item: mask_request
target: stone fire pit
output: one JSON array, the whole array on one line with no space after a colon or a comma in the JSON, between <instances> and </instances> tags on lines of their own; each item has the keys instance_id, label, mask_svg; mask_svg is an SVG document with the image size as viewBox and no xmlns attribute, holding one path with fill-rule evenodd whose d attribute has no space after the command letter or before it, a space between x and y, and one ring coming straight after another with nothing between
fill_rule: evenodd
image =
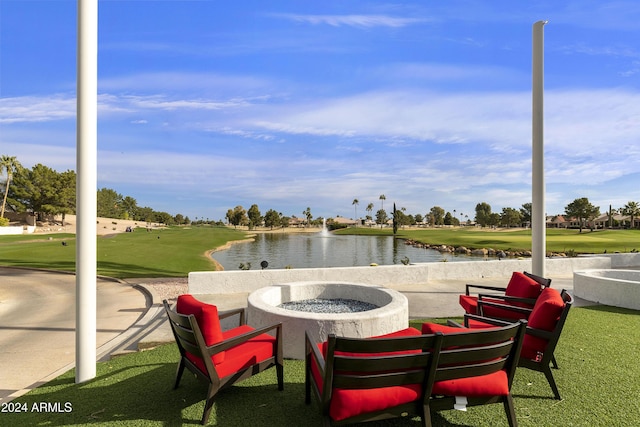
<instances>
[{"instance_id":1,"label":"stone fire pit","mask_svg":"<svg viewBox=\"0 0 640 427\"><path fill-rule=\"evenodd\" d=\"M381 287L354 283L317 282L310 281L278 284L259 289L251 293L248 298L247 319L252 326L257 327L278 323L283 323L284 357L303 360L305 355L304 342L305 331L308 330L316 342L325 341L330 333L345 337L362 338L394 332L408 327L408 300L404 295L396 291ZM344 299L360 301L372 304L379 307L371 310L353 313L315 313L291 310L278 307L282 303L312 299Z\"/></svg>"}]
</instances>

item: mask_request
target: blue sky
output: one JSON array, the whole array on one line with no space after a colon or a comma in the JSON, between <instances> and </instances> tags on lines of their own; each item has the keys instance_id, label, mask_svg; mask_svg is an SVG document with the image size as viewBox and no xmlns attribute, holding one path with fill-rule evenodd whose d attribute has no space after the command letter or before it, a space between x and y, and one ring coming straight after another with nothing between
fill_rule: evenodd
<instances>
[{"instance_id":1,"label":"blue sky","mask_svg":"<svg viewBox=\"0 0 640 427\"><path fill-rule=\"evenodd\" d=\"M548 20L545 31L545 149L546 212L562 214L565 206L578 197L586 197L603 211L640 199L640 3L635 0L605 1L328 1L105 1L99 1L99 71L98 188L107 187L156 210L202 218L222 219L229 208L257 203L263 213L270 209L298 217L309 206L314 216L354 216L353 199L359 199L358 217L370 202L379 210L381 193L386 196L385 209L395 203L409 212L425 214L433 205L473 217L476 203L487 202L494 212L531 202L531 51L533 22ZM61 172L75 167L75 98L76 0L0 0L0 154L15 156L27 168L40 162Z\"/></svg>"}]
</instances>

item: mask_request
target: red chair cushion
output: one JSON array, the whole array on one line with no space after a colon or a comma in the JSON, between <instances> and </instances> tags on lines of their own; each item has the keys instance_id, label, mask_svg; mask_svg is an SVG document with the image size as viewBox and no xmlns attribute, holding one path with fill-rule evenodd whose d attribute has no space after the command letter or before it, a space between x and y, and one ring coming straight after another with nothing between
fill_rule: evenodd
<instances>
[{"instance_id":1,"label":"red chair cushion","mask_svg":"<svg viewBox=\"0 0 640 427\"><path fill-rule=\"evenodd\" d=\"M511 279L505 291L505 295L514 297L535 299L540 295L542 287L538 282L520 272L513 272Z\"/></svg>"},{"instance_id":2,"label":"red chair cushion","mask_svg":"<svg viewBox=\"0 0 640 427\"><path fill-rule=\"evenodd\" d=\"M221 378L231 375L241 370L261 362L273 356L275 347L276 338L268 334L262 334L239 345L226 350L226 357L222 363L214 363L218 376ZM224 336L223 341L245 333L255 330L247 324L224 332ZM186 357L200 369L204 372L206 372L204 361L200 358L189 353L186 353Z\"/></svg>"},{"instance_id":3,"label":"red chair cushion","mask_svg":"<svg viewBox=\"0 0 640 427\"><path fill-rule=\"evenodd\" d=\"M432 394L435 395L475 397L505 395L509 395L509 388L507 375L505 371L501 370L490 374L481 376L440 381L434 383Z\"/></svg>"},{"instance_id":4,"label":"red chair cushion","mask_svg":"<svg viewBox=\"0 0 640 427\"><path fill-rule=\"evenodd\" d=\"M333 389L329 413L331 418L336 421L342 420L362 414L377 411L407 403L420 399L422 388L422 384L410 384L412 385L387 387L372 389ZM417 329L410 327L405 329L391 333L378 336L371 338L387 338L407 336L418 336L422 334ZM409 351L389 352L368 354L364 353L336 352L336 354L358 357L368 357L372 356L420 352L420 350L407 350ZM323 389L324 379L313 362L310 369L321 394ZM317 344L325 358L327 353L327 341Z\"/></svg>"},{"instance_id":5,"label":"red chair cushion","mask_svg":"<svg viewBox=\"0 0 640 427\"><path fill-rule=\"evenodd\" d=\"M561 315L565 304L560 293L556 290L552 288L545 288L539 296L529 317L528 326L535 329L539 329L551 332L554 330ZM535 360L538 352L544 352L547 344L547 340L527 334L524 339L521 353L521 357Z\"/></svg>"},{"instance_id":6,"label":"red chair cushion","mask_svg":"<svg viewBox=\"0 0 640 427\"><path fill-rule=\"evenodd\" d=\"M330 416L333 420L338 421L362 414L382 410L415 401L421 398L422 384L412 384L404 386L396 386L372 389L335 389L334 388L329 411Z\"/></svg>"},{"instance_id":7,"label":"red chair cushion","mask_svg":"<svg viewBox=\"0 0 640 427\"><path fill-rule=\"evenodd\" d=\"M497 326L477 320L473 319L469 319L468 322L468 328L471 329L481 329L492 328L496 328Z\"/></svg>"},{"instance_id":8,"label":"red chair cushion","mask_svg":"<svg viewBox=\"0 0 640 427\"><path fill-rule=\"evenodd\" d=\"M565 304L560 293L556 290L552 288L545 288L537 300L528 320L528 327L552 332L555 328L564 308ZM524 338L520 357L534 360L538 358L538 352L544 353L547 345L547 340L526 333ZM496 327L495 326L476 320L470 319L467 326L471 329L490 328Z\"/></svg>"},{"instance_id":9,"label":"red chair cushion","mask_svg":"<svg viewBox=\"0 0 640 427\"><path fill-rule=\"evenodd\" d=\"M522 298L535 299L539 296L542 288L540 284L531 278L520 272L513 272L510 280L505 291L506 296ZM483 308L483 314L488 317L502 318L518 320L524 316L522 314L512 311L484 305ZM478 297L467 295L459 295L459 304L462 306L466 313L473 314L480 314L478 308ZM487 301L527 308L532 308L529 304L518 302L507 302L503 300L496 300L488 298L483 298L483 301Z\"/></svg>"},{"instance_id":10,"label":"red chair cushion","mask_svg":"<svg viewBox=\"0 0 640 427\"><path fill-rule=\"evenodd\" d=\"M194 315L201 331L206 345L209 346L219 343L223 340L223 336L218 315L217 306L205 303L196 299L191 294L185 294L178 297L176 308L177 312L184 315ZM214 363L222 363L225 359L225 351L217 354L213 357Z\"/></svg>"},{"instance_id":11,"label":"red chair cushion","mask_svg":"<svg viewBox=\"0 0 640 427\"><path fill-rule=\"evenodd\" d=\"M413 353L418 353L421 351L416 349L417 350L408 350L391 352L373 353L355 353L338 351L334 354L345 356L364 357L390 355L398 354ZM402 330L382 335L371 337L369 338L390 338L406 336L417 336L421 335L420 331L412 327L410 327ZM319 344L322 354L326 359L328 342L326 341Z\"/></svg>"},{"instance_id":12,"label":"red chair cushion","mask_svg":"<svg viewBox=\"0 0 640 427\"><path fill-rule=\"evenodd\" d=\"M525 315L514 311L492 306L483 305L483 314L487 317L512 319L514 320L518 320L526 316ZM459 295L459 302L467 314L480 314L478 308L478 297L466 295ZM482 301L508 305L510 304L528 307L531 308L527 304L507 302L507 301L483 297Z\"/></svg>"},{"instance_id":13,"label":"red chair cushion","mask_svg":"<svg viewBox=\"0 0 640 427\"><path fill-rule=\"evenodd\" d=\"M466 313L471 314L478 314L478 305L477 303L478 297L469 295L461 294L459 297L459 303L465 311Z\"/></svg>"},{"instance_id":14,"label":"red chair cushion","mask_svg":"<svg viewBox=\"0 0 640 427\"><path fill-rule=\"evenodd\" d=\"M456 333L461 333L468 332L468 329L451 326L442 325L433 323L423 323L421 328L422 334L434 334L438 332L442 332L443 334Z\"/></svg>"}]
</instances>

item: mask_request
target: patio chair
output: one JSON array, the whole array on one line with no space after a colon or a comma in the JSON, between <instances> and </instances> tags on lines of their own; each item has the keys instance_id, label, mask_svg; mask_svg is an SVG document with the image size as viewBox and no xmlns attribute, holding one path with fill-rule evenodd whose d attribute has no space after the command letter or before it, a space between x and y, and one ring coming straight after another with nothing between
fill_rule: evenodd
<instances>
[{"instance_id":1,"label":"patio chair","mask_svg":"<svg viewBox=\"0 0 640 427\"><path fill-rule=\"evenodd\" d=\"M345 338L329 334L327 342L315 343L309 333L305 333L305 403L310 405L312 392L319 403L323 426L333 426L399 417L421 416L424 426L430 425L429 413L426 409L425 393L435 370L434 358L438 355L442 335L421 335L417 329L409 328L402 331L378 337L366 338Z\"/></svg>"},{"instance_id":2,"label":"patio chair","mask_svg":"<svg viewBox=\"0 0 640 427\"><path fill-rule=\"evenodd\" d=\"M521 313L527 310L528 323L518 366L544 373L556 399L562 400L551 369L551 365L555 369L559 369L554 353L560 337L570 309L573 303L573 298L565 289L560 292L552 288L548 288L543 291L531 310L512 306L511 310ZM466 314L464 318L464 326L473 329L504 325L508 323L501 320Z\"/></svg>"},{"instance_id":3,"label":"patio chair","mask_svg":"<svg viewBox=\"0 0 640 427\"><path fill-rule=\"evenodd\" d=\"M513 272L512 276L506 288L494 286L471 284L466 284L465 289L465 294L459 296L459 302L466 313L507 320L518 320L522 314L508 310L502 310L503 305L521 307L531 309L539 296L543 290L551 285L551 279L545 278L526 272ZM476 295L472 295L473 288L480 292Z\"/></svg>"},{"instance_id":4,"label":"patio chair","mask_svg":"<svg viewBox=\"0 0 640 427\"><path fill-rule=\"evenodd\" d=\"M511 388L522 346L527 321L521 320L499 328L472 330L455 328L429 323L423 324L422 329L423 334L443 333L442 348L438 357L433 384L427 404L430 412L453 409L464 410L468 407L498 403L502 403L510 426L517 426L517 422Z\"/></svg>"},{"instance_id":5,"label":"patio chair","mask_svg":"<svg viewBox=\"0 0 640 427\"><path fill-rule=\"evenodd\" d=\"M207 423L215 398L221 390L271 367L275 367L278 385L278 390L283 390L283 369L282 326L278 324L255 329L245 324L244 309L238 309L218 314L216 306L199 301L190 295L182 295L178 297L175 312L164 299L163 303L180 353L180 360L177 368L174 389L178 387L185 368L192 372L200 379L209 383L205 406L201 421L203 425ZM239 316L238 327L222 332L219 320L235 315ZM268 334L270 330L275 336Z\"/></svg>"}]
</instances>

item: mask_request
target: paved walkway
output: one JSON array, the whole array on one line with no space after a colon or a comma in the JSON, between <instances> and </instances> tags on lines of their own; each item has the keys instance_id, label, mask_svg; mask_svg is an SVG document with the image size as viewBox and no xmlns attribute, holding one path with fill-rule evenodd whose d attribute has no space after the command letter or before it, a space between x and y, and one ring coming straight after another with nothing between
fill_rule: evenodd
<instances>
[{"instance_id":1,"label":"paved walkway","mask_svg":"<svg viewBox=\"0 0 640 427\"><path fill-rule=\"evenodd\" d=\"M75 357L75 276L68 274L9 268L0 268L0 402L9 401L54 378L74 367ZM102 279L97 279L97 352L98 360L107 360L111 355L124 353L173 341L173 337L166 321L161 301L154 293L152 287L145 287L144 283L134 284ZM462 311L458 303L458 295L464 292L464 281L439 281L426 284L404 285L392 288L408 296L410 318L461 316ZM217 304L221 310L246 306L246 294L203 295L198 298ZM553 277L553 288L573 290L572 277ZM506 285L507 278L475 281L479 283ZM589 304L583 301L576 301L577 305Z\"/></svg>"},{"instance_id":2,"label":"paved walkway","mask_svg":"<svg viewBox=\"0 0 640 427\"><path fill-rule=\"evenodd\" d=\"M70 274L11 268L0 268L0 403L9 400L56 377L74 367L75 357L75 276ZM120 345L131 331L132 326L149 315L152 302L148 294L135 287L110 280L97 279L97 354L100 359L106 359L114 348Z\"/></svg>"}]
</instances>

